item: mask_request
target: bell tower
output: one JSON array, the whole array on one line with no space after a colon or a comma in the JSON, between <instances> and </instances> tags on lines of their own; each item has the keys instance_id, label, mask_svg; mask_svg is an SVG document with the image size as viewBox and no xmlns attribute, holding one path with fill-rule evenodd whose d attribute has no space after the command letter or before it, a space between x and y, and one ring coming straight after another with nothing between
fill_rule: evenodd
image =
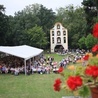
<instances>
[{"instance_id":1,"label":"bell tower","mask_svg":"<svg viewBox=\"0 0 98 98\"><path fill-rule=\"evenodd\" d=\"M51 52L55 52L55 47L58 46L63 46L61 47L65 50L68 50L68 33L67 29L63 27L61 23L57 22L57 24L56 22L54 26L51 30L50 28L50 50Z\"/></svg>"}]
</instances>

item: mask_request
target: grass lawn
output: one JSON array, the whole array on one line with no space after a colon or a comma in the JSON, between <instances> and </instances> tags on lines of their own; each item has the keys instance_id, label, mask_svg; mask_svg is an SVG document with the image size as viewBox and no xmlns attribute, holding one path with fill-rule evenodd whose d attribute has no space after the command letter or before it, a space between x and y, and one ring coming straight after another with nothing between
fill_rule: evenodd
<instances>
[{"instance_id":1,"label":"grass lawn","mask_svg":"<svg viewBox=\"0 0 98 98\"><path fill-rule=\"evenodd\" d=\"M53 57L54 57L54 61L60 62L58 61L60 61L68 55L64 55L54 54L45 54L46 58L48 58L48 56Z\"/></svg>"},{"instance_id":2,"label":"grass lawn","mask_svg":"<svg viewBox=\"0 0 98 98\"><path fill-rule=\"evenodd\" d=\"M0 74L0 98L62 98L63 95L64 97L66 93L63 90L59 92L55 92L53 89L53 83L55 79L59 77L59 75L58 74L50 73L52 74L47 74L43 75L39 74L35 74L27 76L20 74L19 76L15 76L10 74Z\"/></svg>"},{"instance_id":3,"label":"grass lawn","mask_svg":"<svg viewBox=\"0 0 98 98\"><path fill-rule=\"evenodd\" d=\"M62 98L62 96L66 96L70 93L67 92L66 94L66 91L62 90L59 92L55 92L53 89L53 84L55 79L60 77L62 77L58 74L50 73L52 74L45 74L43 75L39 74L35 74L27 76L23 75L25 74L20 74L19 76L15 76L10 74L0 74L0 98ZM60 61L65 57L64 55L52 54L47 54L45 55L46 57L50 56L54 57L54 61L60 62L58 61Z\"/></svg>"}]
</instances>

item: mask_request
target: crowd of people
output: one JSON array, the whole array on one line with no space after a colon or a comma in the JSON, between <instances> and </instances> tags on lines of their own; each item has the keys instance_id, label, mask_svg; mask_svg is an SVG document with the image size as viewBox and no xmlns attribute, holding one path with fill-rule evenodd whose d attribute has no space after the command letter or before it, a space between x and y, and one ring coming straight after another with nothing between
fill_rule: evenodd
<instances>
[{"instance_id":1,"label":"crowd of people","mask_svg":"<svg viewBox=\"0 0 98 98\"><path fill-rule=\"evenodd\" d=\"M84 56L85 52L84 54L79 52L80 51L76 51L76 53L69 52L68 51L67 56L65 56L62 60L58 62L54 60L55 58L50 56L46 57L44 55L38 56L34 58L31 59L31 61L29 60L26 61L26 66L25 68L23 59L17 57L11 56L7 56L1 59L0 64L0 73L5 74L10 73L15 75L24 74L25 72L25 70L28 75L36 73L41 74L50 74L51 72L54 73L58 73L59 66L60 67L62 67L67 68L65 67L71 63L74 63L72 64L76 63L76 61L80 59Z\"/></svg>"},{"instance_id":2,"label":"crowd of people","mask_svg":"<svg viewBox=\"0 0 98 98\"><path fill-rule=\"evenodd\" d=\"M9 73L16 75L19 75L21 73L25 73L25 70L28 75L36 73L41 74L50 74L51 70L52 72L53 64L52 66L54 59L53 57L48 57L48 59L45 58L47 57L41 56L42 57L39 56L31 59L31 61L27 60L26 63L26 69L24 65L23 59L12 56L7 56L9 57L4 57L0 62L0 73L4 74Z\"/></svg>"}]
</instances>

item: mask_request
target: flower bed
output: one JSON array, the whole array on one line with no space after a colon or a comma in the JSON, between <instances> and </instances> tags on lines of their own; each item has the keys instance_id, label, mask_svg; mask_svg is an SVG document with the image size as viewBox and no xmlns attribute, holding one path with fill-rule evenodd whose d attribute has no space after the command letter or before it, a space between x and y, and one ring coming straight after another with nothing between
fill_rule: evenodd
<instances>
[{"instance_id":1,"label":"flower bed","mask_svg":"<svg viewBox=\"0 0 98 98\"><path fill-rule=\"evenodd\" d=\"M60 67L58 71L61 76L63 76L64 79L59 79L61 78L56 79L53 86L55 91L59 91L63 88L64 89L66 89L66 91L70 91L71 92L75 95L79 96L83 96L83 97L87 95L90 90L89 88L91 88L98 87L98 43L94 45L91 50L92 50L92 53L94 53L94 56L92 56L88 54L87 54L83 57L83 61L87 63L85 63L85 67L84 65L83 67L81 63L80 66L73 66L65 69L62 67ZM98 39L98 24L97 22L94 26L93 31L93 36ZM66 69L70 71L69 72L67 75L66 73ZM93 95L92 98L94 98ZM98 98L98 96L96 97ZM72 69L74 70L71 70Z\"/></svg>"}]
</instances>

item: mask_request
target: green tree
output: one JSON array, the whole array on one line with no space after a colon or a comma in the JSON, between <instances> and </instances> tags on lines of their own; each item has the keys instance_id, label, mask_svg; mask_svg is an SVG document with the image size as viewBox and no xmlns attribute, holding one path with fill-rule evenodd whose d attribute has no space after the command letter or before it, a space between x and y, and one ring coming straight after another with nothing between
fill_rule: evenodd
<instances>
[{"instance_id":1,"label":"green tree","mask_svg":"<svg viewBox=\"0 0 98 98\"><path fill-rule=\"evenodd\" d=\"M85 41L85 37L83 36L84 37L80 38L78 42L80 49L85 49L86 48Z\"/></svg>"},{"instance_id":2,"label":"green tree","mask_svg":"<svg viewBox=\"0 0 98 98\"><path fill-rule=\"evenodd\" d=\"M68 38L69 48L78 48L79 47L77 41L78 43L78 41L81 37L87 35L85 33L86 27L86 23L85 14L83 8L79 7L75 7L72 5L70 5L64 8L59 8L57 11L57 17L56 21L60 21L63 25L64 27L68 29Z\"/></svg>"},{"instance_id":3,"label":"green tree","mask_svg":"<svg viewBox=\"0 0 98 98\"><path fill-rule=\"evenodd\" d=\"M37 47L42 48L44 49L46 46L48 42L47 41L46 35L43 30L42 27L40 27L36 25L36 26L32 28L27 31L29 40L29 45Z\"/></svg>"},{"instance_id":4,"label":"green tree","mask_svg":"<svg viewBox=\"0 0 98 98\"><path fill-rule=\"evenodd\" d=\"M10 27L9 34L9 38L7 39L9 43L9 45L15 45L28 44L29 43L28 40L27 35L28 37L27 33L27 29L28 30L35 26L35 25L40 23L38 23L39 21L39 20L34 13L35 11L35 9L33 13L33 10L32 12L30 8L30 11L28 5L24 10L16 12L14 17L10 16L9 17L9 23Z\"/></svg>"},{"instance_id":5,"label":"green tree","mask_svg":"<svg viewBox=\"0 0 98 98\"><path fill-rule=\"evenodd\" d=\"M0 45L5 45L6 43L6 34L9 28L8 22L8 18L6 14L5 16L5 7L2 5L0 5Z\"/></svg>"},{"instance_id":6,"label":"green tree","mask_svg":"<svg viewBox=\"0 0 98 98\"><path fill-rule=\"evenodd\" d=\"M27 7L23 9L24 16L26 16L30 18L26 18L25 20L25 24L26 28L28 24L29 27L30 25L29 29L35 26L36 25L41 26L43 30L46 34L48 43L50 42L50 30L53 26L55 22L55 18L56 18L55 12L52 11L52 9L48 9L42 5L38 4L31 4L33 5L25 6Z\"/></svg>"},{"instance_id":7,"label":"green tree","mask_svg":"<svg viewBox=\"0 0 98 98\"><path fill-rule=\"evenodd\" d=\"M37 15L37 16L40 20L40 22L39 26L41 26L44 32L45 32L48 39L48 42L50 42L50 30L53 26L55 22L56 17L55 12L52 11L52 9L48 9L42 5L41 4L40 9ZM49 46L48 47L49 49Z\"/></svg>"},{"instance_id":8,"label":"green tree","mask_svg":"<svg viewBox=\"0 0 98 98\"><path fill-rule=\"evenodd\" d=\"M98 6L97 8L98 2L98 0L83 0L82 4L86 15L85 15L87 23L86 35L87 35L92 32L92 27L95 22L96 22L95 19L97 16L97 12L98 14L97 10Z\"/></svg>"},{"instance_id":9,"label":"green tree","mask_svg":"<svg viewBox=\"0 0 98 98\"><path fill-rule=\"evenodd\" d=\"M12 37L13 35L12 39L14 43L12 44L17 45L19 45L23 43L23 40L27 45L28 41L28 38L25 36L29 36L25 33L30 29L31 29L37 25L38 26L43 28L41 29L45 32L47 39L48 43L47 43L48 45L46 46L50 47L48 46L50 41L50 27L51 29L54 24L55 18L56 17L54 11L53 13L52 9L48 9L42 5L38 4L34 4L30 5L25 7L27 8L25 8L21 11L16 12L15 15L11 21L11 17L10 19L10 23L12 30L11 28L12 33L10 33L11 35Z\"/></svg>"},{"instance_id":10,"label":"green tree","mask_svg":"<svg viewBox=\"0 0 98 98\"><path fill-rule=\"evenodd\" d=\"M85 42L86 46L89 50L90 49L97 43L97 39L92 36L92 34L90 34L86 37Z\"/></svg>"}]
</instances>

